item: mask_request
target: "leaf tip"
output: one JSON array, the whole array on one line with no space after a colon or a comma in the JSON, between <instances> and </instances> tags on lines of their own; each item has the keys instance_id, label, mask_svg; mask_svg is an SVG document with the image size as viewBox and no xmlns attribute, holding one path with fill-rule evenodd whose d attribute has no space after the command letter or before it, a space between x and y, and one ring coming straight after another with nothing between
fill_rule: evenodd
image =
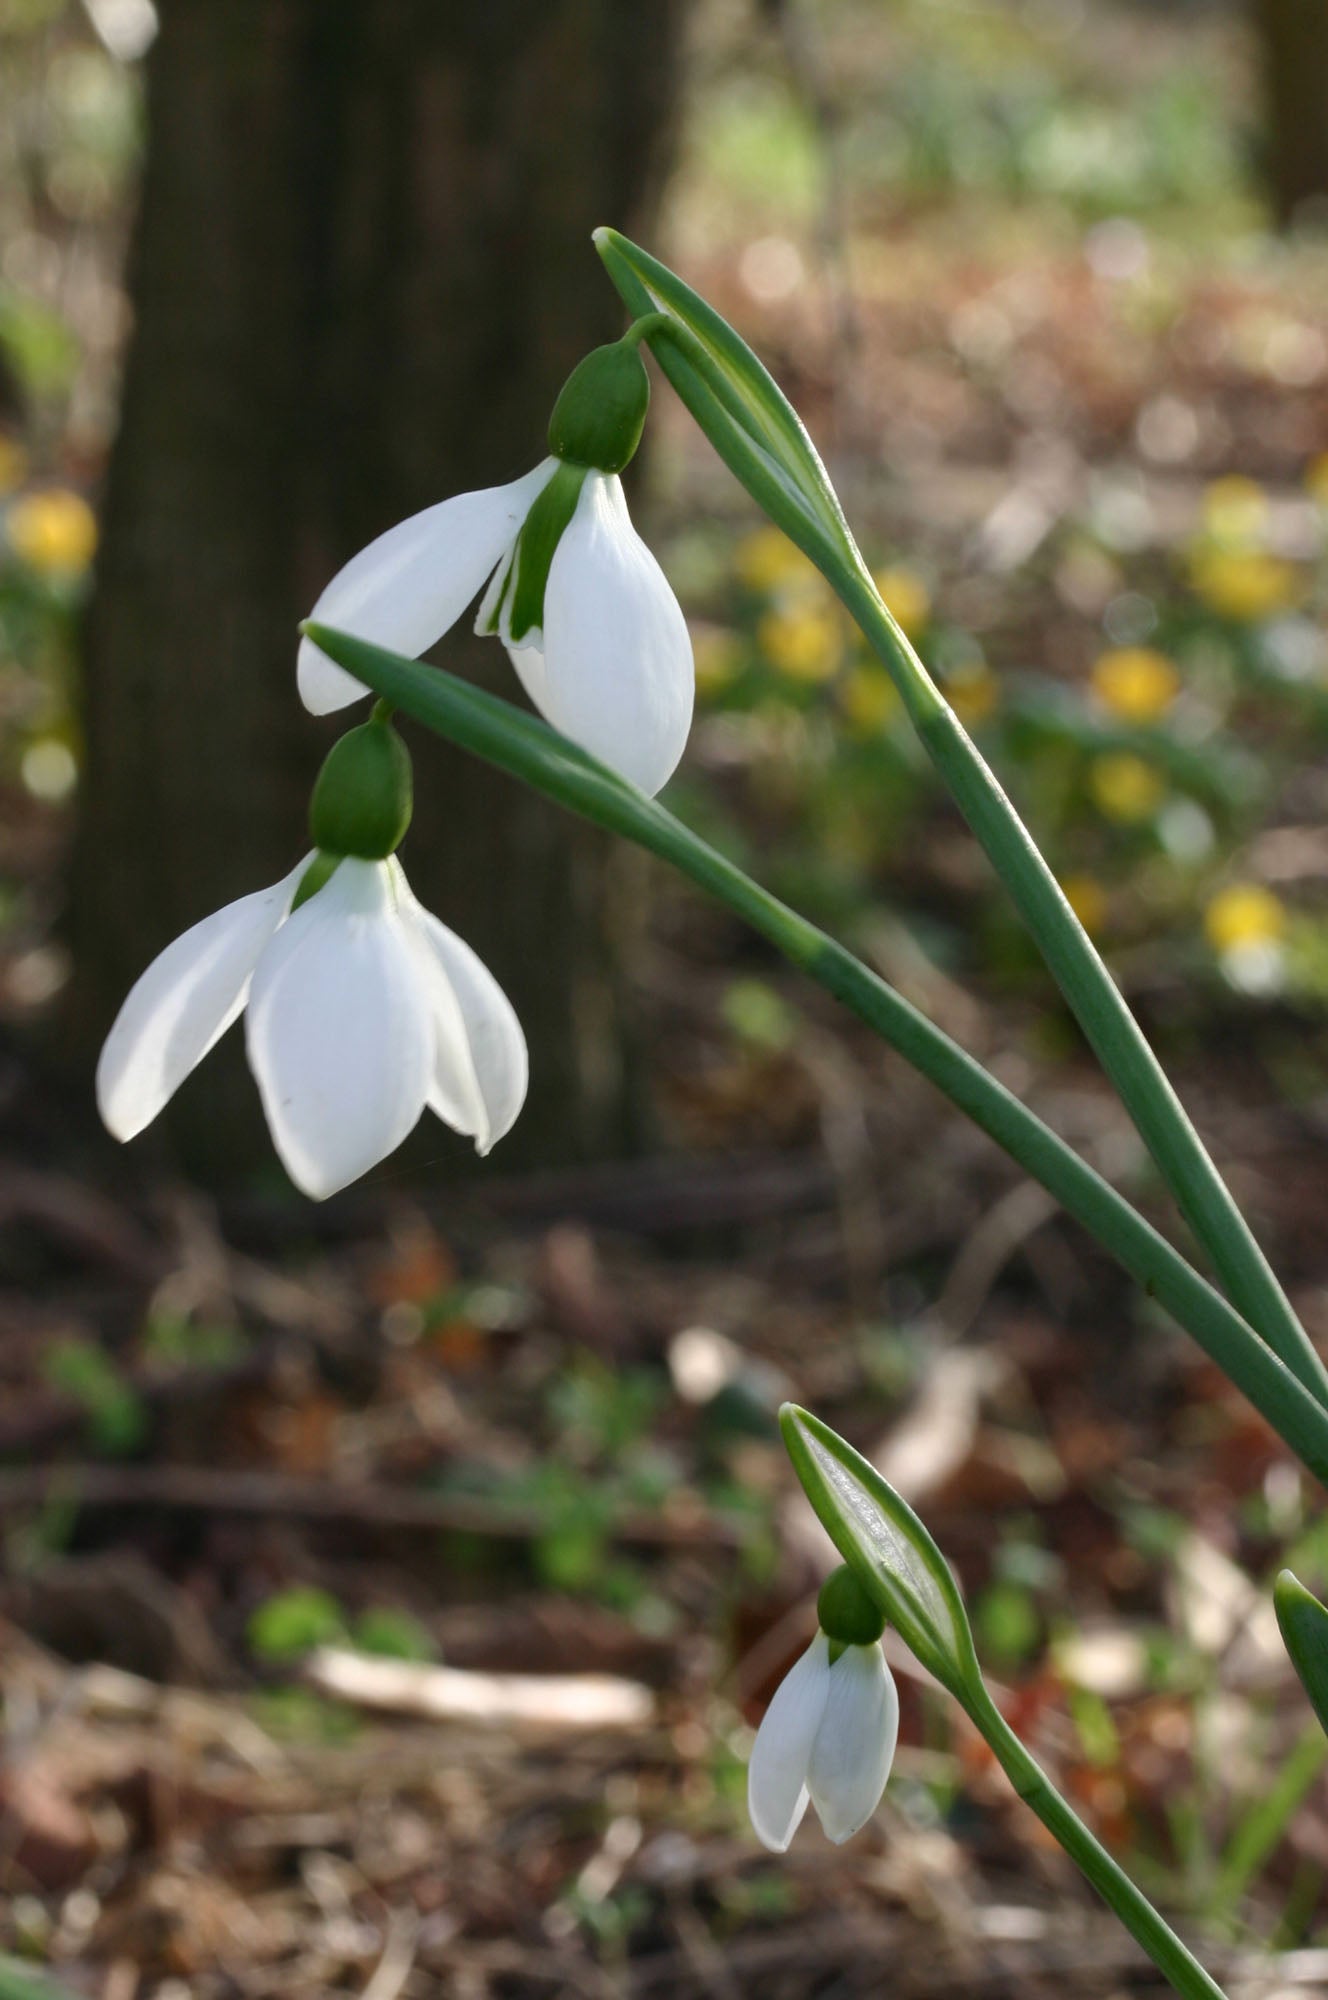
<instances>
[{"instance_id":1,"label":"leaf tip","mask_svg":"<svg viewBox=\"0 0 1328 2000\"><path fill-rule=\"evenodd\" d=\"M791 1401L785 1401L779 1406L778 1419L785 1444L790 1445L793 1439L801 1434L807 1413L802 1407Z\"/></svg>"}]
</instances>

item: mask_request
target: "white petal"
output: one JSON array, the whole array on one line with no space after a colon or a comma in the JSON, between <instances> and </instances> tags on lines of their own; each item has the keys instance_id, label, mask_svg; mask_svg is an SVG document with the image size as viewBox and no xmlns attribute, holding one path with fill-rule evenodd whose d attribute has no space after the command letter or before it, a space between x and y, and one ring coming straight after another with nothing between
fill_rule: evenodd
<instances>
[{"instance_id":1,"label":"white petal","mask_svg":"<svg viewBox=\"0 0 1328 2000\"><path fill-rule=\"evenodd\" d=\"M829 1670L828 1698L811 1753L807 1777L808 1788L826 1834L833 1843L840 1844L859 1831L878 1808L894 1757L899 1723L898 1693L879 1645L849 1645Z\"/></svg>"},{"instance_id":2,"label":"white petal","mask_svg":"<svg viewBox=\"0 0 1328 2000\"><path fill-rule=\"evenodd\" d=\"M431 1106L450 1126L474 1136L477 1150L483 1155L511 1128L524 1102L528 1081L528 1055L523 1031L509 1000L490 971L468 945L411 897L411 912L425 949L431 954L458 1014L455 1024L445 1008L437 1021L439 1055Z\"/></svg>"},{"instance_id":3,"label":"white petal","mask_svg":"<svg viewBox=\"0 0 1328 2000\"><path fill-rule=\"evenodd\" d=\"M211 1049L243 1008L254 968L266 944L285 917L308 858L280 883L235 901L196 924L169 945L142 974L129 993L104 1044L97 1067L96 1090L100 1113L111 1134L121 1141L131 1139L155 1117L189 1073Z\"/></svg>"},{"instance_id":4,"label":"white petal","mask_svg":"<svg viewBox=\"0 0 1328 2000\"><path fill-rule=\"evenodd\" d=\"M547 676L542 633L533 631L527 633L520 645L505 641L506 649L526 693L536 708L547 714Z\"/></svg>"},{"instance_id":5,"label":"white petal","mask_svg":"<svg viewBox=\"0 0 1328 2000\"><path fill-rule=\"evenodd\" d=\"M554 553L545 595L543 634L546 680L537 701L554 726L651 795L660 789L676 766L687 741L694 700L694 667L690 640L680 607L658 563L632 527L618 477L592 472L584 482L575 512Z\"/></svg>"},{"instance_id":6,"label":"white petal","mask_svg":"<svg viewBox=\"0 0 1328 2000\"><path fill-rule=\"evenodd\" d=\"M428 650L457 619L512 543L534 498L548 478L554 462L551 458L516 482L451 497L386 531L349 561L323 590L311 617L413 658ZM307 709L327 714L366 693L363 686L329 660L307 638L301 641L298 665L299 690Z\"/></svg>"},{"instance_id":7,"label":"white petal","mask_svg":"<svg viewBox=\"0 0 1328 2000\"><path fill-rule=\"evenodd\" d=\"M748 1782L748 1810L754 1829L765 1846L775 1852L785 1852L804 1813L808 1797L806 1783L812 1748L821 1726L830 1689L828 1642L821 1631L778 1688L757 1731L749 1763Z\"/></svg>"},{"instance_id":8,"label":"white petal","mask_svg":"<svg viewBox=\"0 0 1328 2000\"><path fill-rule=\"evenodd\" d=\"M417 1122L430 1090L434 1052L433 1022L413 929L403 920L390 872L382 863L344 859L324 889L297 910L265 949L256 968L246 1018L247 1049L275 1146L293 1181L313 1199L323 1199L366 1171L398 1146Z\"/></svg>"}]
</instances>

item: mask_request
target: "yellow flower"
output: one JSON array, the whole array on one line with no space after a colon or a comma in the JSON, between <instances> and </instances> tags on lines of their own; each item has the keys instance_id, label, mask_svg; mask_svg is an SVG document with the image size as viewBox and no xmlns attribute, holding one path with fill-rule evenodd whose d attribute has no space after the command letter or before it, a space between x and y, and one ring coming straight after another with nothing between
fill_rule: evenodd
<instances>
[{"instance_id":1,"label":"yellow flower","mask_svg":"<svg viewBox=\"0 0 1328 2000\"><path fill-rule=\"evenodd\" d=\"M1165 784L1159 773L1143 759L1130 753L1110 753L1094 759L1089 772L1090 790L1100 811L1108 818L1124 823L1136 823L1149 819L1165 795Z\"/></svg>"},{"instance_id":2,"label":"yellow flower","mask_svg":"<svg viewBox=\"0 0 1328 2000\"><path fill-rule=\"evenodd\" d=\"M842 654L843 636L839 621L830 608L808 607L768 612L758 623L757 636L760 647L772 665L791 679L809 682L822 682L832 677L838 668Z\"/></svg>"},{"instance_id":3,"label":"yellow flower","mask_svg":"<svg viewBox=\"0 0 1328 2000\"><path fill-rule=\"evenodd\" d=\"M1219 614L1237 622L1262 619L1295 604L1304 593L1304 577L1298 566L1260 549L1207 548L1197 551L1192 560L1191 577L1196 592Z\"/></svg>"},{"instance_id":4,"label":"yellow flower","mask_svg":"<svg viewBox=\"0 0 1328 2000\"><path fill-rule=\"evenodd\" d=\"M997 678L982 660L974 660L952 669L943 679L943 692L955 714L966 727L973 727L988 719L999 705L1000 691Z\"/></svg>"},{"instance_id":5,"label":"yellow flower","mask_svg":"<svg viewBox=\"0 0 1328 2000\"><path fill-rule=\"evenodd\" d=\"M1126 647L1110 650L1100 655L1091 670L1092 686L1098 698L1111 714L1130 723L1145 724L1155 721L1167 712L1179 692L1180 680L1175 666L1164 654L1147 647Z\"/></svg>"},{"instance_id":6,"label":"yellow flower","mask_svg":"<svg viewBox=\"0 0 1328 2000\"><path fill-rule=\"evenodd\" d=\"M1211 946L1222 956L1253 946L1264 946L1281 942L1286 932L1288 919L1285 905L1270 891L1257 884L1235 884L1217 893L1204 912L1204 928Z\"/></svg>"},{"instance_id":7,"label":"yellow flower","mask_svg":"<svg viewBox=\"0 0 1328 2000\"><path fill-rule=\"evenodd\" d=\"M1321 507L1328 509L1328 453L1321 453L1311 461L1304 475L1304 484L1311 498Z\"/></svg>"},{"instance_id":8,"label":"yellow flower","mask_svg":"<svg viewBox=\"0 0 1328 2000\"><path fill-rule=\"evenodd\" d=\"M27 476L29 464L27 452L19 441L0 432L0 495L7 495L21 486Z\"/></svg>"},{"instance_id":9,"label":"yellow flower","mask_svg":"<svg viewBox=\"0 0 1328 2000\"><path fill-rule=\"evenodd\" d=\"M1217 479L1208 485L1203 496L1202 509L1204 528L1209 536L1229 546L1247 546L1260 540L1267 526L1269 506L1266 494L1258 482L1243 475L1235 474Z\"/></svg>"},{"instance_id":10,"label":"yellow flower","mask_svg":"<svg viewBox=\"0 0 1328 2000\"><path fill-rule=\"evenodd\" d=\"M904 566L888 568L874 574L876 586L887 607L907 636L912 639L925 629L931 617L931 598L926 585L917 573Z\"/></svg>"},{"instance_id":11,"label":"yellow flower","mask_svg":"<svg viewBox=\"0 0 1328 2000\"><path fill-rule=\"evenodd\" d=\"M1065 876L1060 886L1075 915L1089 936L1099 936L1105 928L1109 912L1108 894L1095 878L1085 873Z\"/></svg>"},{"instance_id":12,"label":"yellow flower","mask_svg":"<svg viewBox=\"0 0 1328 2000\"><path fill-rule=\"evenodd\" d=\"M693 647L697 689L703 698L714 696L731 682L740 667L742 655L742 644L733 632L715 625L693 626Z\"/></svg>"},{"instance_id":13,"label":"yellow flower","mask_svg":"<svg viewBox=\"0 0 1328 2000\"><path fill-rule=\"evenodd\" d=\"M863 665L854 669L845 682L842 691L842 701L846 716L855 730L866 735L874 734L886 726L898 713L900 705L899 695L888 673L874 665Z\"/></svg>"},{"instance_id":14,"label":"yellow flower","mask_svg":"<svg viewBox=\"0 0 1328 2000\"><path fill-rule=\"evenodd\" d=\"M767 525L751 532L739 542L734 553L735 569L742 583L755 592L767 595L784 585L816 579L819 574L810 560L775 526Z\"/></svg>"},{"instance_id":15,"label":"yellow flower","mask_svg":"<svg viewBox=\"0 0 1328 2000\"><path fill-rule=\"evenodd\" d=\"M29 495L15 502L8 511L7 530L10 546L28 566L43 576L77 576L89 566L97 545L97 520L83 497L70 490L54 488Z\"/></svg>"}]
</instances>

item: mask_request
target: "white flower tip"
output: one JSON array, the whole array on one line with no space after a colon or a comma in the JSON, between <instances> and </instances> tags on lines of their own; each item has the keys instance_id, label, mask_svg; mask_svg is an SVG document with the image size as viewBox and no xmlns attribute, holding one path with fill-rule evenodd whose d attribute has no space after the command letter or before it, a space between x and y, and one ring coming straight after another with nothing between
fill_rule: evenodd
<instances>
[{"instance_id":1,"label":"white flower tip","mask_svg":"<svg viewBox=\"0 0 1328 2000\"><path fill-rule=\"evenodd\" d=\"M338 1192L358 1176L352 1175L340 1179L324 1178L307 1163L299 1167L282 1154L282 1162L288 1176L299 1192L313 1202L322 1202Z\"/></svg>"},{"instance_id":2,"label":"white flower tip","mask_svg":"<svg viewBox=\"0 0 1328 2000\"><path fill-rule=\"evenodd\" d=\"M300 697L307 710L316 715L332 713L367 695L368 689L332 661L306 635L301 638L297 662L297 681Z\"/></svg>"},{"instance_id":3,"label":"white flower tip","mask_svg":"<svg viewBox=\"0 0 1328 2000\"><path fill-rule=\"evenodd\" d=\"M135 1138L151 1119L134 1113L121 1099L117 1086L119 1079L108 1075L104 1049L102 1059L98 1065L95 1088L98 1111L104 1126L112 1138L121 1143L126 1143Z\"/></svg>"}]
</instances>

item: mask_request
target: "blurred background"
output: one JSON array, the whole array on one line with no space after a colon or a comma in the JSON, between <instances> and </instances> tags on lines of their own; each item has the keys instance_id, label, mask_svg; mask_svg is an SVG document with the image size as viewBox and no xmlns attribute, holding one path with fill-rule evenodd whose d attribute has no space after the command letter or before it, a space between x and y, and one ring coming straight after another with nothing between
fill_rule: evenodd
<instances>
[{"instance_id":1,"label":"blurred background","mask_svg":"<svg viewBox=\"0 0 1328 2000\"><path fill-rule=\"evenodd\" d=\"M748 336L809 422L887 599L1003 778L1154 1040L1316 1338L1328 1337L1324 1146L1328 1093L1328 21L1310 0L495 0L482 10L404 0L0 0L0 1892L0 1995L213 1996L693 1996L1145 1994L1159 1989L955 1715L897 1652L905 1721L895 1777L878 1819L843 1852L809 1829L779 1862L755 1846L742 1807L750 1728L808 1636L828 1551L786 1472L773 1414L790 1393L839 1425L912 1500L960 1571L1003 1706L1110 1848L1198 1941L1233 1995L1314 1992L1328 1980L1328 1752L1281 1653L1266 1586L1281 1563L1328 1582L1328 1529L1302 1476L1236 1394L1051 1204L863 1031L687 887L419 735L412 882L499 972L528 1027L535 1075L523 1121L485 1164L435 1123L366 1183L315 1209L281 1179L234 1034L131 1150L99 1134L89 1084L99 1040L146 960L189 922L290 867L315 766L338 730L297 706L293 628L335 568L381 528L452 491L526 470L562 377L622 320L587 236L606 220L649 242ZM810 566L754 513L661 383L632 500L693 622L700 719L669 805L877 966L1171 1230L1150 1166L871 661ZM452 634L439 657L516 698L500 651Z\"/></svg>"}]
</instances>

